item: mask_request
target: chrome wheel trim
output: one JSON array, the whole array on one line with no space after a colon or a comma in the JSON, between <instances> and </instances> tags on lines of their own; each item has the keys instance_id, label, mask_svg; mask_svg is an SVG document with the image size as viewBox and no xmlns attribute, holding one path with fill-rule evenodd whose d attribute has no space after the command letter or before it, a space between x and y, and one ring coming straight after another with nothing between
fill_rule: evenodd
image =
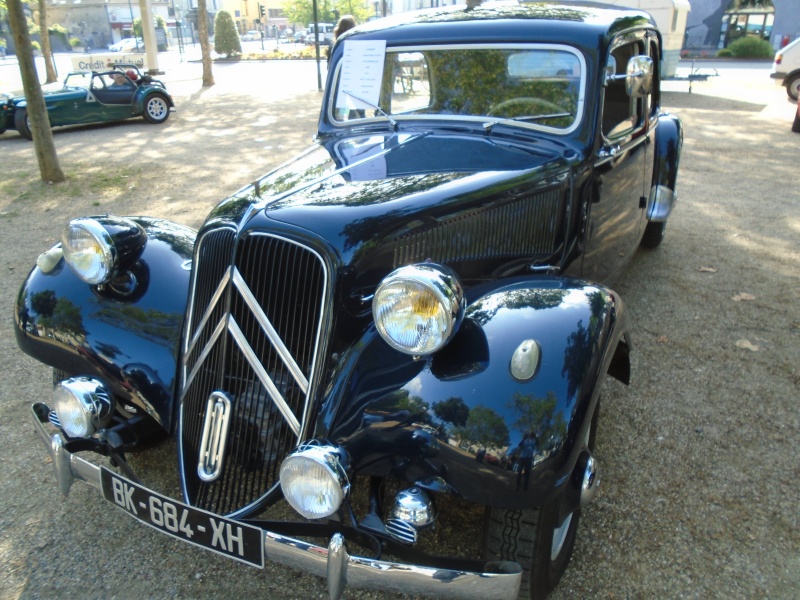
<instances>
[{"instance_id":1,"label":"chrome wheel trim","mask_svg":"<svg viewBox=\"0 0 800 600\"><path fill-rule=\"evenodd\" d=\"M557 559L563 548L569 529L574 513L570 513L564 520L561 525L553 530L551 553L551 561L555 561Z\"/></svg>"},{"instance_id":2,"label":"chrome wheel trim","mask_svg":"<svg viewBox=\"0 0 800 600\"><path fill-rule=\"evenodd\" d=\"M162 119L167 109L166 104L163 99L159 97L155 97L150 99L147 103L147 107L146 108L149 115L153 118L158 120Z\"/></svg>"}]
</instances>

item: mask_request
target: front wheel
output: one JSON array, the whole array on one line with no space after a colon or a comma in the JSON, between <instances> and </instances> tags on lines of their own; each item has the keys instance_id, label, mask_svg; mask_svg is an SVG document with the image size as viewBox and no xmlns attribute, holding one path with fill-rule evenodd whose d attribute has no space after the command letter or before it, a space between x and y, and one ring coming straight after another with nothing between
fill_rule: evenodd
<instances>
[{"instance_id":1,"label":"front wheel","mask_svg":"<svg viewBox=\"0 0 800 600\"><path fill-rule=\"evenodd\" d=\"M19 108L15 111L14 118L15 127L20 134L21 135L29 140L33 139L32 133L31 131L26 108Z\"/></svg>"},{"instance_id":2,"label":"front wheel","mask_svg":"<svg viewBox=\"0 0 800 600\"><path fill-rule=\"evenodd\" d=\"M660 245L664 238L666 230L666 222L648 222L645 229L640 245L645 248L650 249L654 249Z\"/></svg>"},{"instance_id":3,"label":"front wheel","mask_svg":"<svg viewBox=\"0 0 800 600\"><path fill-rule=\"evenodd\" d=\"M540 600L546 598L558 584L569 562L575 543L580 511L569 513L559 522L558 518L560 495L538 510L515 510L492 508L488 511L486 529L486 560L511 560L519 563L524 570L519 593L519 600Z\"/></svg>"},{"instance_id":4,"label":"front wheel","mask_svg":"<svg viewBox=\"0 0 800 600\"><path fill-rule=\"evenodd\" d=\"M162 94L157 93L146 97L143 116L149 122L155 124L160 124L167 120L170 109L168 99Z\"/></svg>"}]
</instances>

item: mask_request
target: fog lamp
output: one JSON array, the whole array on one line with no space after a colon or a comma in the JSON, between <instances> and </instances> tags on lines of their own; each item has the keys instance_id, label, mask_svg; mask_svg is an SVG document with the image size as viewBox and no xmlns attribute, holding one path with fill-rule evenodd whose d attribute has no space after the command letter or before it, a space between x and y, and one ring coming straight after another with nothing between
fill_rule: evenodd
<instances>
[{"instance_id":1,"label":"fog lamp","mask_svg":"<svg viewBox=\"0 0 800 600\"><path fill-rule=\"evenodd\" d=\"M446 267L430 263L405 266L389 274L380 284L375 294L372 307L374 320L379 333L388 344L400 352L413 355L426 355L441 349L454 335L463 316L464 306L463 290L455 274Z\"/></svg>"},{"instance_id":2,"label":"fog lamp","mask_svg":"<svg viewBox=\"0 0 800 600\"><path fill-rule=\"evenodd\" d=\"M53 408L63 431L70 437L88 437L109 423L113 413L113 397L108 392L103 384L96 380L84 377L75 377L60 382L55 388L53 394Z\"/></svg>"},{"instance_id":3,"label":"fog lamp","mask_svg":"<svg viewBox=\"0 0 800 600\"><path fill-rule=\"evenodd\" d=\"M296 511L308 519L319 519L329 516L337 511L346 497L350 487L342 460L342 456L338 449L329 445L314 445L308 444L299 447L284 460L280 469L280 485L285 498Z\"/></svg>"}]
</instances>

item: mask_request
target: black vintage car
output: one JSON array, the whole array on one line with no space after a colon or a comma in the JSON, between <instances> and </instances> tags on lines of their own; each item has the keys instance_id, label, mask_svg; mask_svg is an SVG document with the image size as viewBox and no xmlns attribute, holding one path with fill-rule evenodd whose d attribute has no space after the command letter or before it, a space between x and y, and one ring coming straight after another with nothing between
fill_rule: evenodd
<instances>
[{"instance_id":1,"label":"black vintage car","mask_svg":"<svg viewBox=\"0 0 800 600\"><path fill-rule=\"evenodd\" d=\"M52 459L63 493L78 479L99 488L107 501L164 533L257 566L275 560L327 578L332 599L349 584L454 598L542 598L554 588L571 558L581 509L597 490L598 464L593 456L602 383L607 375L629 383L629 334L622 299L606 284L641 246L659 246L673 204L682 133L680 120L660 110L660 36L648 14L593 5L506 2L478 7L449 7L372 22L345 34L333 47L316 143L304 153L220 202L199 232L162 220L105 216L74 219L56 247L42 254L19 292L15 315L18 345L57 373L53 400L33 404L33 422ZM166 436L176 437L183 501L164 497L139 482L128 455ZM468 529L475 548L452 549L441 532ZM82 458L91 451L111 458L108 468Z\"/></svg>"}]
</instances>

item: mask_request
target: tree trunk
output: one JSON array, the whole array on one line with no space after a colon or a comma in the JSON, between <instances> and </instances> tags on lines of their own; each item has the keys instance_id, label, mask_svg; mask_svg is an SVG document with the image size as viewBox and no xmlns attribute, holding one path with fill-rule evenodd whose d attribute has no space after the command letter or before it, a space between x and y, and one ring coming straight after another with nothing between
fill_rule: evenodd
<instances>
[{"instance_id":1,"label":"tree trunk","mask_svg":"<svg viewBox=\"0 0 800 600\"><path fill-rule=\"evenodd\" d=\"M52 83L57 81L56 74L50 41L47 22L46 7L46 0L39 0L39 22L42 54L44 58L46 73L46 79L45 83Z\"/></svg>"},{"instance_id":2,"label":"tree trunk","mask_svg":"<svg viewBox=\"0 0 800 600\"><path fill-rule=\"evenodd\" d=\"M208 15L206 5L206 0L198 0L197 10L198 33L200 41L202 57L203 73L203 78L202 87L212 87L215 83L212 72L211 50L208 38Z\"/></svg>"},{"instance_id":3,"label":"tree trunk","mask_svg":"<svg viewBox=\"0 0 800 600\"><path fill-rule=\"evenodd\" d=\"M22 9L21 0L7 0L8 19L14 40L27 106L28 117L33 137L34 148L39 167L41 179L46 182L63 182L66 178L60 167L53 140L43 94L39 82L33 55L33 51L25 15Z\"/></svg>"}]
</instances>

